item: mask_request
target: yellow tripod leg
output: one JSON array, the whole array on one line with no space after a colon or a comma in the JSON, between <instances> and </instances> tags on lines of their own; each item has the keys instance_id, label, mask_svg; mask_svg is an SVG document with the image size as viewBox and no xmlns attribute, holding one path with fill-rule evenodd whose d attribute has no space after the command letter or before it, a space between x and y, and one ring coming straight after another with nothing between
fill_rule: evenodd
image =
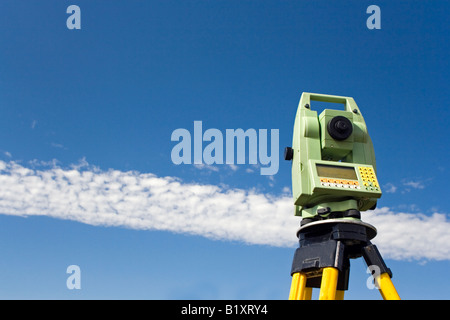
<instances>
[{"instance_id":1,"label":"yellow tripod leg","mask_svg":"<svg viewBox=\"0 0 450 320\"><path fill-rule=\"evenodd\" d=\"M319 300L335 300L336 296L336 291L338 276L338 269L331 267L327 267L323 269L320 291L319 296Z\"/></svg>"},{"instance_id":2,"label":"yellow tripod leg","mask_svg":"<svg viewBox=\"0 0 450 320\"><path fill-rule=\"evenodd\" d=\"M397 292L394 286L388 273L383 273L379 276L375 278L375 280L378 286L380 292L384 300L400 300L400 297Z\"/></svg>"},{"instance_id":3,"label":"yellow tripod leg","mask_svg":"<svg viewBox=\"0 0 450 320\"><path fill-rule=\"evenodd\" d=\"M344 295L345 291L343 290L338 290L337 289L336 294L335 300L344 300Z\"/></svg>"},{"instance_id":4,"label":"yellow tripod leg","mask_svg":"<svg viewBox=\"0 0 450 320\"><path fill-rule=\"evenodd\" d=\"M306 288L306 282L307 278L305 274L300 272L298 272L293 274L292 279L291 287L289 296L289 300L303 300L308 299L308 293L309 293L309 300L311 296L312 295L308 292L311 288Z\"/></svg>"},{"instance_id":5,"label":"yellow tripod leg","mask_svg":"<svg viewBox=\"0 0 450 320\"><path fill-rule=\"evenodd\" d=\"M312 296L312 289L314 288L310 287L306 287L304 291L304 295L302 300L311 300Z\"/></svg>"},{"instance_id":6,"label":"yellow tripod leg","mask_svg":"<svg viewBox=\"0 0 450 320\"><path fill-rule=\"evenodd\" d=\"M289 296L289 300L298 300L299 293L301 288L300 287L300 273L294 273L292 276L291 286Z\"/></svg>"}]
</instances>

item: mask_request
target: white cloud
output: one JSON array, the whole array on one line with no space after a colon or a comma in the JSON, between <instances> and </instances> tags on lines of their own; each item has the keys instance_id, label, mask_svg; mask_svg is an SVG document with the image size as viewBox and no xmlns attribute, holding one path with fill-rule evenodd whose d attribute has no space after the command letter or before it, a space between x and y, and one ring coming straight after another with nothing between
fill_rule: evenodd
<instances>
[{"instance_id":1,"label":"white cloud","mask_svg":"<svg viewBox=\"0 0 450 320\"><path fill-rule=\"evenodd\" d=\"M427 259L442 260L450 260L450 222L446 214L435 213L430 216L418 213L396 213L385 207L373 211L373 213L363 213L363 220L377 227L378 234L373 242L378 246L382 254L394 259L401 260Z\"/></svg>"},{"instance_id":2,"label":"white cloud","mask_svg":"<svg viewBox=\"0 0 450 320\"><path fill-rule=\"evenodd\" d=\"M132 171L124 172L116 170L103 171L91 166L80 168L76 166L66 169L54 166L41 170L27 168L17 163L0 161L0 212L4 214L25 216L34 215L42 215L78 221L92 225L119 226L138 229L160 230L201 235L210 238L243 241L247 243L281 246L296 244L295 233L299 218L293 217L293 208L287 198L278 198L246 190L223 188L212 185L186 184L173 177L158 177L152 174Z\"/></svg>"},{"instance_id":3,"label":"white cloud","mask_svg":"<svg viewBox=\"0 0 450 320\"><path fill-rule=\"evenodd\" d=\"M397 191L397 187L391 183L387 183L384 187L385 189L383 190L387 193L395 193Z\"/></svg>"},{"instance_id":4,"label":"white cloud","mask_svg":"<svg viewBox=\"0 0 450 320\"><path fill-rule=\"evenodd\" d=\"M285 194L291 194L291 190L290 187L285 186L284 188L283 186L282 192Z\"/></svg>"},{"instance_id":5,"label":"white cloud","mask_svg":"<svg viewBox=\"0 0 450 320\"><path fill-rule=\"evenodd\" d=\"M202 163L203 164L194 164L194 167L200 170L204 170L218 172L219 170L220 169L216 166L211 165L207 165Z\"/></svg>"},{"instance_id":6,"label":"white cloud","mask_svg":"<svg viewBox=\"0 0 450 320\"><path fill-rule=\"evenodd\" d=\"M55 148L66 149L64 146L64 145L57 143L53 142L52 141L50 145Z\"/></svg>"},{"instance_id":7,"label":"white cloud","mask_svg":"<svg viewBox=\"0 0 450 320\"><path fill-rule=\"evenodd\" d=\"M411 187L415 189L424 189L425 187L423 183L419 181L408 181L403 183L406 187L407 186Z\"/></svg>"},{"instance_id":8,"label":"white cloud","mask_svg":"<svg viewBox=\"0 0 450 320\"><path fill-rule=\"evenodd\" d=\"M291 195L274 196L246 190L215 186L184 183L175 177L159 177L150 173L140 173L135 171L101 170L83 160L79 165L74 165L66 169L57 166L55 161L45 169L27 168L13 161L7 162L0 161L0 213L20 216L43 215L63 219L67 219L93 225L122 227L147 230L161 230L199 235L213 239L240 241L250 244L258 244L287 247L297 247L298 243L295 235L300 219L294 216ZM443 260L450 259L450 223L445 214L436 213L431 216L407 213L396 213L387 208L383 208L363 214L363 220L375 225L379 232L373 242L377 245L385 258L402 259L430 259Z\"/></svg>"}]
</instances>

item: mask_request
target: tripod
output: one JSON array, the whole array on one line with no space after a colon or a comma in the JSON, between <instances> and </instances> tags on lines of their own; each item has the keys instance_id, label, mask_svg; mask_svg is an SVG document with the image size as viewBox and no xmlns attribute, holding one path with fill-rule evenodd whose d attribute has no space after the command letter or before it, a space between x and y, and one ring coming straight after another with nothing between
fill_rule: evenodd
<instances>
[{"instance_id":1,"label":"tripod","mask_svg":"<svg viewBox=\"0 0 450 320\"><path fill-rule=\"evenodd\" d=\"M289 296L289 300L310 300L312 295L312 288L320 288L319 300L343 300L345 290L348 290L350 259L358 258L362 256L372 272L376 286L385 300L399 300L400 298L391 280L392 274L389 268L387 268L376 246L369 241L377 235L375 227L359 220L333 219L328 219L308 223L300 227L297 233L300 245L294 256L291 270L292 282Z\"/></svg>"}]
</instances>

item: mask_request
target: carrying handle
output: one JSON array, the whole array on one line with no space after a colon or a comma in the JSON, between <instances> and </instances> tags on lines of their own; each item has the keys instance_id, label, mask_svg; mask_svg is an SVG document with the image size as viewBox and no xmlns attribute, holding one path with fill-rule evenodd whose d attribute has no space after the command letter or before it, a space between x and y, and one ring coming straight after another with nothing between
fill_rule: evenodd
<instances>
[{"instance_id":1,"label":"carrying handle","mask_svg":"<svg viewBox=\"0 0 450 320\"><path fill-rule=\"evenodd\" d=\"M357 106L353 98L351 97L340 96L312 93L303 92L300 101L300 106L298 107L303 107L310 108L310 101L326 102L344 104L345 106L345 110L358 114L360 114L359 108Z\"/></svg>"}]
</instances>

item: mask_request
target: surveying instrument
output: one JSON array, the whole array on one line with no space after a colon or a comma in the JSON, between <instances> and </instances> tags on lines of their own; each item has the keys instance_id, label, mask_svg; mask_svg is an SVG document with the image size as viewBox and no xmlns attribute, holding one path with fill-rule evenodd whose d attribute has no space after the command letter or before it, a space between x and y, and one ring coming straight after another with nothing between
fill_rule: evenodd
<instances>
[{"instance_id":1,"label":"surveying instrument","mask_svg":"<svg viewBox=\"0 0 450 320\"><path fill-rule=\"evenodd\" d=\"M320 288L319 300L342 300L349 281L350 259L358 258L362 256L372 273L375 285L384 299L400 299L391 280L392 274L385 264L376 246L370 242L378 234L375 227L362 221L360 212L374 209L382 193L376 175L376 166L373 146L363 117L353 98L348 97L309 93L302 93L295 119L292 147L285 148L285 160L292 160L292 181L295 215L302 218L297 234L300 244L294 255L291 272L292 282L289 296L289 300L310 300L312 295L312 288ZM345 105L345 110L326 109L318 116L311 108L311 101L341 104Z\"/></svg>"}]
</instances>

